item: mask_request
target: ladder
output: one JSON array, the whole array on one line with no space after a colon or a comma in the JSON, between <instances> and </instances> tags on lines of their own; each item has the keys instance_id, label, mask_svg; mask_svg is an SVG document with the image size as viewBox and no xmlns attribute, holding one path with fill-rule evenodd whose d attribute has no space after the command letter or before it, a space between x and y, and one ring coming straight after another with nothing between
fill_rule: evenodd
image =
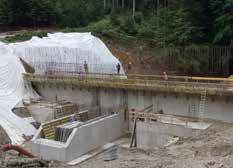
<instances>
[{"instance_id":1,"label":"ladder","mask_svg":"<svg viewBox=\"0 0 233 168\"><path fill-rule=\"evenodd\" d=\"M201 92L201 97L199 111L200 118L203 119L204 118L204 114L206 109L206 99L207 93L206 89L203 89Z\"/></svg>"},{"instance_id":2,"label":"ladder","mask_svg":"<svg viewBox=\"0 0 233 168\"><path fill-rule=\"evenodd\" d=\"M191 116L195 116L196 111L197 113L196 106L193 102L190 107L190 114Z\"/></svg>"}]
</instances>

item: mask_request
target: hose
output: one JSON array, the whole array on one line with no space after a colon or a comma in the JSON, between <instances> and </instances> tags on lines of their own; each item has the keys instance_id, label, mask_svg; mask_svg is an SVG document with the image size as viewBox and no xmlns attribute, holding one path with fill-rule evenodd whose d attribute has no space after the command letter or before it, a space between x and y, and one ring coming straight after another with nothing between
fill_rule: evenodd
<instances>
[{"instance_id":1,"label":"hose","mask_svg":"<svg viewBox=\"0 0 233 168\"><path fill-rule=\"evenodd\" d=\"M2 151L5 152L11 150L13 150L19 152L19 154L26 156L30 158L34 158L34 155L33 155L25 149L22 147L18 145L6 144L2 146Z\"/></svg>"}]
</instances>

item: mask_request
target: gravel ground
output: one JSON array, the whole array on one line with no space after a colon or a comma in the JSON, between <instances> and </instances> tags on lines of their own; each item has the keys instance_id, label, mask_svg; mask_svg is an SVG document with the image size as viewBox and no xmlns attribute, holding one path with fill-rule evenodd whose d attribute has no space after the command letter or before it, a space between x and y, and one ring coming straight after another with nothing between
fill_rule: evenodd
<instances>
[{"instance_id":1,"label":"gravel ground","mask_svg":"<svg viewBox=\"0 0 233 168\"><path fill-rule=\"evenodd\" d=\"M135 149L130 150L130 149L125 148L120 145L118 152L118 159L113 161L105 162L103 153L75 167L77 168L233 168L233 125L229 124L215 123L211 127L204 131L199 135L194 136L186 139L181 139L175 144L168 147L158 148L152 151L146 151Z\"/></svg>"},{"instance_id":2,"label":"gravel ground","mask_svg":"<svg viewBox=\"0 0 233 168\"><path fill-rule=\"evenodd\" d=\"M56 167L56 164L52 162L45 161L38 159L32 159L18 155L18 153L14 151L2 152L2 150L0 150L0 168L30 168L35 167L33 168L48 167ZM5 144L11 143L10 139L2 127L0 127L0 146L4 145Z\"/></svg>"},{"instance_id":3,"label":"gravel ground","mask_svg":"<svg viewBox=\"0 0 233 168\"><path fill-rule=\"evenodd\" d=\"M28 158L23 156L19 156L17 152L11 151L7 151L9 152L2 153L0 156L0 168L43 168L54 168L58 166L59 167L63 167L65 166L61 166L61 165L62 164L51 161L45 161L40 159L34 158Z\"/></svg>"},{"instance_id":4,"label":"gravel ground","mask_svg":"<svg viewBox=\"0 0 233 168\"><path fill-rule=\"evenodd\" d=\"M118 153L118 159L111 161L104 161L105 153L102 153L93 158L74 167L68 166L64 163L51 162L47 162L40 160L32 160L21 157L14 154L6 154L6 156L1 159L1 164L0 168L4 167L3 165L10 167L23 167L27 168L32 167L45 167L68 168L233 168L233 125L229 124L215 123L209 128L198 135L184 139L180 139L177 143L172 145L168 147L163 147L155 149L150 151L146 151L137 149L131 149L127 148L129 141L128 137L115 142L119 144Z\"/></svg>"}]
</instances>

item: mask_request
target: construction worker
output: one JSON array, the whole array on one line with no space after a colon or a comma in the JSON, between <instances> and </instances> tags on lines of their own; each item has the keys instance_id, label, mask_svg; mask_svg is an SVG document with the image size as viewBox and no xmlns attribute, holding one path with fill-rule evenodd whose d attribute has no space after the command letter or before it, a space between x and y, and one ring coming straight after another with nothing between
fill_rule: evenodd
<instances>
[{"instance_id":1,"label":"construction worker","mask_svg":"<svg viewBox=\"0 0 233 168\"><path fill-rule=\"evenodd\" d=\"M132 63L130 61L128 64L128 72L130 72L132 67Z\"/></svg>"},{"instance_id":2,"label":"construction worker","mask_svg":"<svg viewBox=\"0 0 233 168\"><path fill-rule=\"evenodd\" d=\"M84 63L84 69L86 74L88 74L88 65L86 61Z\"/></svg>"},{"instance_id":3,"label":"construction worker","mask_svg":"<svg viewBox=\"0 0 233 168\"><path fill-rule=\"evenodd\" d=\"M166 80L168 80L168 76L166 72L163 72L164 78L164 80L168 81Z\"/></svg>"},{"instance_id":4,"label":"construction worker","mask_svg":"<svg viewBox=\"0 0 233 168\"><path fill-rule=\"evenodd\" d=\"M120 72L121 67L119 63L118 63L116 67L117 69L117 73L119 76Z\"/></svg>"}]
</instances>

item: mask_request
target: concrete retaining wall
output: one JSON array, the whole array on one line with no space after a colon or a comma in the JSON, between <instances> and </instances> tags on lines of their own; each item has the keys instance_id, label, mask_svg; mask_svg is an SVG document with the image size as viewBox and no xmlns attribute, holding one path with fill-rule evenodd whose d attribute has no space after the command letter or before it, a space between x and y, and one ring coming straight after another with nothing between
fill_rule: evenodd
<instances>
[{"instance_id":1,"label":"concrete retaining wall","mask_svg":"<svg viewBox=\"0 0 233 168\"><path fill-rule=\"evenodd\" d=\"M200 101L201 94L191 95L184 94L162 93L151 92L141 91L125 91L125 92L121 89L83 88L81 89L77 88L73 88L73 90L70 88L59 87L59 89L53 86L49 87L45 85L42 88L41 84L38 88L42 96L48 99L53 100L57 98L61 100L67 100L74 103L80 104L84 104L88 106L100 106L102 111L106 109L111 111L115 111L118 109L123 109L127 105L129 109L143 109L148 106L153 104L153 111L163 110L164 114L179 115L193 117L200 117L199 109ZM222 96L210 97L207 94L206 105L206 109L204 113L204 118L219 120L232 123L233 121L233 97L226 97Z\"/></svg>"},{"instance_id":2,"label":"concrete retaining wall","mask_svg":"<svg viewBox=\"0 0 233 168\"><path fill-rule=\"evenodd\" d=\"M153 93L147 92L143 92L129 91L128 93L129 97L128 102L128 108L142 109L152 104L153 104L153 111L163 110L164 114L178 115L190 117L200 117L199 109L200 103L200 99L201 95L194 95L178 94L166 93L166 94L151 92ZM222 96L210 97L207 94L206 105L206 106L203 118L219 120L226 122L233 122L233 97L226 97Z\"/></svg>"},{"instance_id":3,"label":"concrete retaining wall","mask_svg":"<svg viewBox=\"0 0 233 168\"><path fill-rule=\"evenodd\" d=\"M137 133L136 131L137 139L137 147L141 149L152 149L166 145L174 136L183 137L187 137L196 135L200 133L200 130L193 129L182 126L171 124L166 124L158 122L137 122Z\"/></svg>"},{"instance_id":4,"label":"concrete retaining wall","mask_svg":"<svg viewBox=\"0 0 233 168\"><path fill-rule=\"evenodd\" d=\"M125 127L124 118L123 114L115 114L105 118L98 120L92 122L82 126L74 129L72 133L66 143L57 142L49 140L43 139L33 139L32 150L34 155L47 160L70 161L79 157L89 152L110 142L115 140L120 137L124 134Z\"/></svg>"}]
</instances>

